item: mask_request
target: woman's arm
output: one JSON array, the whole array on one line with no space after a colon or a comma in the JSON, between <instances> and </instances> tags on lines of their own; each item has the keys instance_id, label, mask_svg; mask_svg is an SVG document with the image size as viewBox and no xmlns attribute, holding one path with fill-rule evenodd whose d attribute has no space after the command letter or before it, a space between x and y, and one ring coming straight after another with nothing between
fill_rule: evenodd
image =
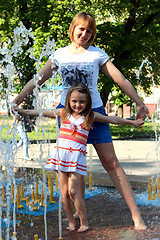
<instances>
[{"instance_id":1,"label":"woman's arm","mask_svg":"<svg viewBox=\"0 0 160 240\"><path fill-rule=\"evenodd\" d=\"M101 68L104 73L115 81L119 86L133 101L137 103L138 107L137 118L144 118L147 114L148 118L151 118L147 107L146 106L138 95L132 84L126 79L123 75L114 65L109 59Z\"/></svg>"},{"instance_id":2,"label":"woman's arm","mask_svg":"<svg viewBox=\"0 0 160 240\"><path fill-rule=\"evenodd\" d=\"M140 118L136 120L131 120L125 119L115 116L106 116L96 112L94 112L94 121L100 122L104 122L113 124L124 125L124 124L129 125L134 125L136 127L141 128L144 123L144 120L141 118Z\"/></svg>"},{"instance_id":3,"label":"woman's arm","mask_svg":"<svg viewBox=\"0 0 160 240\"><path fill-rule=\"evenodd\" d=\"M53 72L57 70L57 67L53 67L52 61L48 60L44 67L41 69L39 73L40 79L38 82L38 85L41 85L52 76ZM24 87L20 93L18 95L13 101L13 103L17 104L18 106L26 97L27 99L27 96L33 93L33 90L35 87L34 79L31 79Z\"/></svg>"}]
</instances>

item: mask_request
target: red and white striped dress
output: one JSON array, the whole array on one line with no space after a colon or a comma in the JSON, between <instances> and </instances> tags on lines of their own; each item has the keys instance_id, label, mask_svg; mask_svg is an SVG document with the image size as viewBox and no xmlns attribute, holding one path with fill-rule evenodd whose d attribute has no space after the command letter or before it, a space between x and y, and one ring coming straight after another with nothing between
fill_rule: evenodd
<instances>
[{"instance_id":1,"label":"red and white striped dress","mask_svg":"<svg viewBox=\"0 0 160 240\"><path fill-rule=\"evenodd\" d=\"M84 118L83 115L80 119L76 119L71 115L65 122L61 124L60 130L58 138L58 144L54 148L45 166L45 169L50 170L58 170L66 172L76 172L82 175L87 175L86 151L86 144L89 132L89 129L87 129L83 127ZM58 145L58 150L57 152L57 147Z\"/></svg>"}]
</instances>

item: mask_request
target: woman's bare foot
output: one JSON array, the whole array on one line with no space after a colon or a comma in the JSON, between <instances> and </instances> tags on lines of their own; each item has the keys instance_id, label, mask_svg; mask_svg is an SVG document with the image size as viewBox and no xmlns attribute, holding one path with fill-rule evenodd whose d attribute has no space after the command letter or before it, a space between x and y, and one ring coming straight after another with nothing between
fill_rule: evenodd
<instances>
[{"instance_id":1,"label":"woman's bare foot","mask_svg":"<svg viewBox=\"0 0 160 240\"><path fill-rule=\"evenodd\" d=\"M78 228L78 232L84 232L88 230L89 228L89 226L87 225L81 225L79 229Z\"/></svg>"},{"instance_id":2,"label":"woman's bare foot","mask_svg":"<svg viewBox=\"0 0 160 240\"><path fill-rule=\"evenodd\" d=\"M142 218L140 217L141 218L137 217L139 218L135 217L133 218L134 220L133 219L134 223L134 230L140 231L148 229L147 228L147 227L144 222Z\"/></svg>"},{"instance_id":3,"label":"woman's bare foot","mask_svg":"<svg viewBox=\"0 0 160 240\"><path fill-rule=\"evenodd\" d=\"M75 225L71 224L69 224L69 225L66 229L70 231L74 231L75 229Z\"/></svg>"},{"instance_id":4,"label":"woman's bare foot","mask_svg":"<svg viewBox=\"0 0 160 240\"><path fill-rule=\"evenodd\" d=\"M135 224L134 226L134 230L141 231L148 229L147 228L147 226L143 223L139 224Z\"/></svg>"}]
</instances>

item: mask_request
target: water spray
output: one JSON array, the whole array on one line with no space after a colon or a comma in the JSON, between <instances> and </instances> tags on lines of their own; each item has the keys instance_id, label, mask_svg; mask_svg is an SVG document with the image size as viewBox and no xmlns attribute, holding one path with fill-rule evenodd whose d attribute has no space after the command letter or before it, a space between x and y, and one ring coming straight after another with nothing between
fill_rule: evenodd
<instances>
[{"instance_id":1,"label":"water spray","mask_svg":"<svg viewBox=\"0 0 160 240\"><path fill-rule=\"evenodd\" d=\"M13 107L11 96L15 91L15 87L14 80L18 78L18 74L14 65L13 58L17 57L23 53L23 47L28 45L30 37L36 45L35 39L32 32L32 29L27 30L21 22L20 26L14 29L13 42L9 38L7 43L3 44L0 50L0 54L3 56L0 62L0 75L3 75L8 81L8 86L6 90L6 95L7 105ZM11 144L8 140L4 144L2 141L2 146L4 149L4 164L6 168L7 176L7 185L6 189L7 201L7 221L8 225L7 230L6 239L9 240L9 232L10 218L9 214L10 206L10 200L12 197L12 204L14 198L13 215L13 220L14 232L16 232L16 223L15 208L16 206L15 201L17 204L17 208L22 208L23 205L20 205L20 198L23 199L24 197L22 188L24 187L21 184L21 198L19 192L19 185L16 190L15 178L13 173L14 165L14 157L10 150L12 144L15 145L16 143L16 137L14 136ZM42 48L39 58L34 57L34 48L29 48L27 55L29 54L31 59L34 59L36 62L36 69L37 73L34 77L35 89L34 93L35 95L35 101L41 106L38 96L39 90L38 82L40 79L38 72L41 67L42 63L42 58L45 56L49 56L54 53L55 45L54 39L51 41L48 37L46 44ZM41 196L41 201L42 205L46 203L46 188L44 190L45 194ZM10 176L12 176L14 185L14 192L12 187L12 192L10 195L10 185L11 181ZM41 151L39 163L42 165L41 158L44 152ZM47 235L46 222L45 225L45 239L47 240ZM2 90L2 84L0 84L0 90ZM44 178L44 188L45 188L45 176ZM1 225L0 227L0 238L1 236ZM17 200L15 200L15 195L17 195ZM26 203L28 203L28 198L26 198ZM52 81L54 77L54 74L51 80ZM45 208L45 215L46 213L46 206ZM34 106L37 106L36 102ZM46 219L44 216L44 222ZM2 184L0 187L2 188ZM4 176L5 178L5 171Z\"/></svg>"}]
</instances>

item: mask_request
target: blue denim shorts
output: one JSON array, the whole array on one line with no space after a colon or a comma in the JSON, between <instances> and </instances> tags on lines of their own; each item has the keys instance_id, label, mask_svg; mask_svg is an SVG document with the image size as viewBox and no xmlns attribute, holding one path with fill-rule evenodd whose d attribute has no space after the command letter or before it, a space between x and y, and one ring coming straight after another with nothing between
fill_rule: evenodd
<instances>
[{"instance_id":1,"label":"blue denim shorts","mask_svg":"<svg viewBox=\"0 0 160 240\"><path fill-rule=\"evenodd\" d=\"M109 123L94 122L90 130L87 142L89 144L108 143L112 143L112 139L110 129ZM98 112L104 115L106 115L104 106L102 106L100 107L91 109L95 112ZM55 108L64 108L64 107L61 103ZM60 119L59 121L59 127L60 125Z\"/></svg>"}]
</instances>

